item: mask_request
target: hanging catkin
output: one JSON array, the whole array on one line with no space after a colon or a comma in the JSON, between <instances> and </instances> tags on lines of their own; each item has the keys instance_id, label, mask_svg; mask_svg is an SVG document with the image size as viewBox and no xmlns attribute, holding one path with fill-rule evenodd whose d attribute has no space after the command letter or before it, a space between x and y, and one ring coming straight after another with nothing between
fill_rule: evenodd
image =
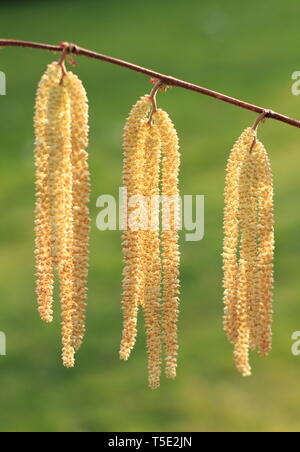
<instances>
[{"instance_id":1,"label":"hanging catkin","mask_svg":"<svg viewBox=\"0 0 300 452\"><path fill-rule=\"evenodd\" d=\"M230 342L234 344L237 337L237 319L238 297L238 258L239 236L239 183L240 169L248 149L251 147L254 137L254 129L248 128L243 133L234 146L230 154L229 159L227 164L224 199L225 203L224 214L224 235L223 258L224 280L223 279L224 293L224 303L225 307L224 318L224 328Z\"/></svg>"},{"instance_id":2,"label":"hanging catkin","mask_svg":"<svg viewBox=\"0 0 300 452\"><path fill-rule=\"evenodd\" d=\"M223 252L224 274L224 302L225 306L224 323L224 329L229 339L234 345L234 356L238 370L245 376L251 375L251 368L249 362L249 350L258 348L260 354L265 355L270 351L271 343L273 260L274 235L273 230L273 198L272 177L268 157L263 145L256 140L256 132L252 127L245 130L232 149L227 166L225 193L224 228L224 248Z\"/></svg>"},{"instance_id":3,"label":"hanging catkin","mask_svg":"<svg viewBox=\"0 0 300 452\"><path fill-rule=\"evenodd\" d=\"M37 92L35 112L35 123L36 145L35 153L36 175L36 247L37 289L39 311L43 320L50 322L52 318L53 271L56 267L60 283L60 293L62 312L62 352L63 364L67 367L74 367L74 356L82 341L85 328L85 313L87 288L89 219L88 204L90 187L86 148L88 143L88 110L86 93L79 79L72 73L63 72L61 64L52 63L42 78Z\"/></svg>"},{"instance_id":4,"label":"hanging catkin","mask_svg":"<svg viewBox=\"0 0 300 452\"><path fill-rule=\"evenodd\" d=\"M137 315L139 307L143 307L147 342L149 388L156 389L160 383L162 352L162 345L164 345L166 366L165 373L168 378L175 378L176 372L178 347L177 338L177 330L179 295L179 251L178 238L179 216L179 199L178 180L180 159L177 133L172 122L166 112L156 108L155 96L157 84L150 96L143 96L132 109L124 129L124 173L123 180L127 193L127 228L123 235L124 272L122 305L123 313L123 331L120 354L121 359L128 359L130 352L134 345L137 331ZM162 230L161 235L159 228L160 206L162 198ZM136 227L132 229L133 219Z\"/></svg>"},{"instance_id":5,"label":"hanging catkin","mask_svg":"<svg viewBox=\"0 0 300 452\"><path fill-rule=\"evenodd\" d=\"M71 115L70 100L67 91L63 86L59 84L51 88L49 93L48 108L47 140L49 151L49 195L52 224L52 231L53 247L55 251L55 260L60 281L60 292L62 311L62 328L63 362L66 367L74 367L74 350L72 343L73 320L72 319L74 306L73 305L73 261L72 257L73 239L72 185L71 146Z\"/></svg>"},{"instance_id":6,"label":"hanging catkin","mask_svg":"<svg viewBox=\"0 0 300 452\"><path fill-rule=\"evenodd\" d=\"M250 335L252 320L252 309L254 309L253 301L254 303L253 295L255 292L255 284L254 275L256 264L256 208L255 204L256 200L253 193L255 180L255 170L253 156L246 147L246 152L244 160L241 165L239 180L239 194L240 240L239 275L237 314L237 336L234 354L235 359L238 370L245 376L249 376L251 372L249 361Z\"/></svg>"},{"instance_id":7,"label":"hanging catkin","mask_svg":"<svg viewBox=\"0 0 300 452\"><path fill-rule=\"evenodd\" d=\"M59 66L55 63L49 65L45 73L40 80L37 92L36 99L34 122L35 134L35 155L36 177L36 198L35 221L35 242L36 278L37 276L36 287L38 308L42 321L51 322L53 318L52 304L53 302L53 280L51 242L50 207L48 193L49 167L49 158L46 137L47 108L49 93L49 89L59 82L61 71Z\"/></svg>"},{"instance_id":8,"label":"hanging catkin","mask_svg":"<svg viewBox=\"0 0 300 452\"><path fill-rule=\"evenodd\" d=\"M158 214L159 180L159 169L161 150L161 141L159 131L156 125L149 125L145 146L144 181L143 192L147 205L147 229L143 233L144 257L144 264L143 262L145 283L144 292L144 314L147 342L148 360L149 382L149 387L153 389L157 388L160 384L161 364L161 271L160 244Z\"/></svg>"},{"instance_id":9,"label":"hanging catkin","mask_svg":"<svg viewBox=\"0 0 300 452\"><path fill-rule=\"evenodd\" d=\"M143 246L143 236L141 228L141 224L142 220L141 215L142 207L137 205L143 194L143 189L144 149L147 132L147 124L145 118L151 107L149 96L143 96L135 105L132 109L125 125L123 139L124 155L123 184L127 191L128 206L125 230L123 234L123 252L124 260L122 305L123 315L123 330L120 351L120 359L127 360L135 343L137 328L137 315L139 305L143 305L144 289Z\"/></svg>"},{"instance_id":10,"label":"hanging catkin","mask_svg":"<svg viewBox=\"0 0 300 452\"><path fill-rule=\"evenodd\" d=\"M71 138L72 152L71 156L73 184L72 188L73 204L72 208L74 225L73 226L73 289L74 293L73 336L72 342L75 349L78 350L82 342L85 331L85 316L87 293L87 285L89 254L88 250L89 242L90 223L88 206L90 194L90 176L88 164L88 154L86 150L88 143L89 126L88 125L88 102L86 92L82 83L77 76L69 71L65 76L63 82L70 97L71 111Z\"/></svg>"},{"instance_id":11,"label":"hanging catkin","mask_svg":"<svg viewBox=\"0 0 300 452\"><path fill-rule=\"evenodd\" d=\"M273 181L271 168L269 158L263 145L258 140L254 148L257 154L257 168L258 190L258 259L259 291L260 303L259 308L258 325L259 337L257 344L259 352L262 356L266 356L270 351L272 347L272 322L273 310L272 305L273 283L273 269L274 247L274 225L273 202Z\"/></svg>"},{"instance_id":12,"label":"hanging catkin","mask_svg":"<svg viewBox=\"0 0 300 452\"><path fill-rule=\"evenodd\" d=\"M158 109L153 116L159 130L161 138L163 159L162 166L162 195L163 201L162 226L163 288L163 340L165 347L166 359L166 365L165 372L167 378L176 378L176 373L178 348L177 329L180 286L179 277L179 265L180 257L178 241L179 211L179 192L178 183L180 160L179 147L177 134L171 119L165 111Z\"/></svg>"}]
</instances>

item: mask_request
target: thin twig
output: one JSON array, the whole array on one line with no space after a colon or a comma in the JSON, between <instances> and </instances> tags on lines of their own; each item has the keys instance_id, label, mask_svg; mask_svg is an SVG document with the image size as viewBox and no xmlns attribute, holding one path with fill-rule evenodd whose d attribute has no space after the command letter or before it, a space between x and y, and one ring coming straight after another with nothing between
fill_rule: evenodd
<instances>
[{"instance_id":1,"label":"thin twig","mask_svg":"<svg viewBox=\"0 0 300 452\"><path fill-rule=\"evenodd\" d=\"M60 47L64 47L62 51L61 55L58 62L57 63L61 68L61 73L62 71L60 82L61 85L63 82L63 80L67 72L65 64L65 60L69 52L69 47L67 44L66 46L62 46Z\"/></svg>"},{"instance_id":2,"label":"thin twig","mask_svg":"<svg viewBox=\"0 0 300 452\"><path fill-rule=\"evenodd\" d=\"M164 84L165 83L160 80L158 80L153 87L149 96L150 99L152 104L152 109L149 118L148 123L151 127L152 124L152 121L153 115L157 110L157 103L156 96L158 91Z\"/></svg>"},{"instance_id":3,"label":"thin twig","mask_svg":"<svg viewBox=\"0 0 300 452\"><path fill-rule=\"evenodd\" d=\"M176 86L206 95L231 104L260 114L268 111L266 117L282 122L286 123L292 126L300 128L300 121L286 116L282 114L273 111L226 95L203 87L198 85L194 84L145 68L126 61L85 49L73 44L72 45L69 53L76 55L85 56L91 58L100 60L114 64L158 79L164 83L171 86ZM8 46L34 48L57 52L63 51L63 47L32 42L4 39L0 39L0 47L10 47Z\"/></svg>"},{"instance_id":4,"label":"thin twig","mask_svg":"<svg viewBox=\"0 0 300 452\"><path fill-rule=\"evenodd\" d=\"M266 110L264 111L263 111L255 121L252 127L252 128L255 132L257 129L259 124L263 121L264 121L267 116L269 112L270 111Z\"/></svg>"},{"instance_id":5,"label":"thin twig","mask_svg":"<svg viewBox=\"0 0 300 452\"><path fill-rule=\"evenodd\" d=\"M260 123L265 121L266 118L269 112L270 111L266 110L265 111L261 113L257 119L255 121L252 127L253 131L254 129L255 134L249 153L251 154L255 145L257 141L257 129Z\"/></svg>"}]
</instances>

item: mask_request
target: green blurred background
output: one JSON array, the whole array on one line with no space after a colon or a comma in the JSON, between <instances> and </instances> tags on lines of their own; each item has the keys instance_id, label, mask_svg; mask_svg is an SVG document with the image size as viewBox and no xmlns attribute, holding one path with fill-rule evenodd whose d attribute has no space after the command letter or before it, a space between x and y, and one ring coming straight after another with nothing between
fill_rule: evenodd
<instances>
[{"instance_id":1,"label":"green blurred background","mask_svg":"<svg viewBox=\"0 0 300 452\"><path fill-rule=\"evenodd\" d=\"M7 95L0 97L1 120L0 131L0 330L7 334L7 357L0 357L0 430L38 432L149 431L207 431L211 432L268 431L300 431L300 359L291 354L291 333L300 329L299 276L300 248L299 239L300 211L298 204L300 189L300 135L296 128L269 119L260 129L260 137L269 150L274 171L276 215L276 279L273 353L266 360L252 356L253 378L243 379L236 373L232 359L232 351L222 332L222 281L221 260L224 169L230 147L242 130L255 120L254 114L194 93L174 88L166 94L159 94L159 105L171 114L180 136L182 152L181 190L183 194L202 194L206 195L205 238L200 242L182 242L182 299L180 323L180 354L178 376L175 382L163 379L160 390L148 390L143 320L141 316L138 342L130 360L125 363L118 360L118 349L121 329L120 296L122 261L119 232L101 232L96 229L96 198L103 193L117 194L121 181L122 156L121 139L124 121L132 104L151 87L147 77L115 66L79 57L76 71L85 83L90 98L90 158L93 186L91 206L92 221L90 286L87 335L73 371L62 368L60 358L59 306L57 301L54 325L44 325L39 320L35 307L33 243L34 180L32 119L36 85L48 62L58 57L38 50L8 48L0 52L0 69L7 75ZM291 94L291 73L300 69L299 50L299 2L284 2L277 0L242 2L238 0L134 1L83 1L1 2L1 37L38 41L55 44L64 40L137 63L226 93L299 118L299 99Z\"/></svg>"}]
</instances>

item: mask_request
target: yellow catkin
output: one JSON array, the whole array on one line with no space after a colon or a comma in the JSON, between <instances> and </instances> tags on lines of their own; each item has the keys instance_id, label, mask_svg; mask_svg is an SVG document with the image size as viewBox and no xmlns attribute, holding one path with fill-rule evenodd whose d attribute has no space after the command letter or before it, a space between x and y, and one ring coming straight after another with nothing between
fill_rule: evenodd
<instances>
[{"instance_id":1,"label":"yellow catkin","mask_svg":"<svg viewBox=\"0 0 300 452\"><path fill-rule=\"evenodd\" d=\"M72 257L73 243L73 220L72 197L72 177L71 154L71 112L69 95L66 90L62 85L58 84L50 88L47 111L48 122L46 128L47 143L49 151L49 198L51 214L53 245L54 252L60 283L60 292L62 311L62 352L63 364L67 367L74 367L74 348L72 343L73 323L73 261Z\"/></svg>"},{"instance_id":2,"label":"yellow catkin","mask_svg":"<svg viewBox=\"0 0 300 452\"><path fill-rule=\"evenodd\" d=\"M160 248L159 225L157 221L157 214L159 194L159 176L161 148L161 144L160 135L156 125L148 126L148 133L145 144L145 157L143 193L147 202L147 229L143 233L144 257L144 264L143 262L145 283L144 294L144 315L147 341L148 361L149 386L152 390L160 386L161 363L161 269Z\"/></svg>"},{"instance_id":3,"label":"yellow catkin","mask_svg":"<svg viewBox=\"0 0 300 452\"><path fill-rule=\"evenodd\" d=\"M259 345L261 334L261 285L258 258L259 251L258 247L259 227L258 217L259 195L259 184L261 183L260 179L259 170L261 158L261 150L259 146L257 146L257 138L251 148L251 158L254 166L253 169L254 173L251 185L249 188L249 208L251 209L247 219L249 225L248 227L252 229L252 239L249 243L249 249L251 246L253 258L250 272L252 276L252 282L249 288L248 303L249 338L249 348L254 351Z\"/></svg>"},{"instance_id":4,"label":"yellow catkin","mask_svg":"<svg viewBox=\"0 0 300 452\"><path fill-rule=\"evenodd\" d=\"M251 375L251 368L249 362L249 350L258 348L260 355L266 355L270 351L272 336L271 328L272 320L273 262L274 238L273 195L272 176L269 159L264 147L256 138L256 132L250 128L245 130L235 145L231 153L227 167L225 194L224 229L224 249L223 253L224 271L224 300L225 306L224 327L229 339L234 345L234 356L237 367L244 377Z\"/></svg>"},{"instance_id":5,"label":"yellow catkin","mask_svg":"<svg viewBox=\"0 0 300 452\"><path fill-rule=\"evenodd\" d=\"M273 287L273 269L274 247L274 225L273 202L273 181L270 163L267 153L261 142L257 141L255 148L258 155L257 162L258 196L258 269L260 306L258 326L259 332L259 337L257 343L260 355L265 356L269 353L272 347L272 319L273 311L272 307Z\"/></svg>"},{"instance_id":6,"label":"yellow catkin","mask_svg":"<svg viewBox=\"0 0 300 452\"><path fill-rule=\"evenodd\" d=\"M136 339L138 306L143 304L144 286L143 257L143 234L139 224L141 208L133 204L139 204L135 197L143 195L143 181L144 149L147 130L146 117L151 107L149 96L143 96L135 105L132 109L125 125L123 139L124 155L123 184L127 192L128 203L126 225L122 241L124 261L122 302L123 320L123 330L120 348L120 358L126 360L128 359Z\"/></svg>"},{"instance_id":7,"label":"yellow catkin","mask_svg":"<svg viewBox=\"0 0 300 452\"><path fill-rule=\"evenodd\" d=\"M159 130L161 138L163 159L162 164L162 186L163 208L162 219L163 223L162 240L163 274L163 319L162 323L163 327L163 339L165 347L166 359L165 373L167 378L176 378L178 348L177 331L180 286L179 279L179 267L180 257L178 237L179 192L178 183L180 160L179 147L177 134L173 124L167 113L160 109L153 114L153 119Z\"/></svg>"},{"instance_id":8,"label":"yellow catkin","mask_svg":"<svg viewBox=\"0 0 300 452\"><path fill-rule=\"evenodd\" d=\"M73 264L74 268L73 273L74 306L73 325L73 345L76 350L80 347L85 333L85 317L87 294L87 283L89 259L89 238L90 228L89 209L88 205L90 196L90 176L88 164L88 154L87 152L89 128L88 123L88 101L86 93L82 83L77 76L69 71L64 78L63 83L70 97L71 111L71 134L72 152L71 156L73 185L72 187L73 203Z\"/></svg>"},{"instance_id":9,"label":"yellow catkin","mask_svg":"<svg viewBox=\"0 0 300 452\"><path fill-rule=\"evenodd\" d=\"M51 322L53 318L52 304L53 282L53 274L51 250L51 238L50 209L48 191L49 168L48 161L49 156L46 135L47 113L47 106L49 93L49 89L59 82L61 71L60 67L55 63L51 63L48 67L39 84L36 96L34 123L35 133L35 155L36 177L36 198L35 221L35 248L36 270L37 281L36 286L38 308L42 321Z\"/></svg>"},{"instance_id":10,"label":"yellow catkin","mask_svg":"<svg viewBox=\"0 0 300 452\"><path fill-rule=\"evenodd\" d=\"M249 333L249 349L253 350L257 349L260 325L259 324L260 300L260 284L258 270L258 227L258 188L257 155L255 147L252 144L249 159L251 167L251 177L248 195L249 202L247 216L248 253L249 255L249 270L247 271L248 285L248 311Z\"/></svg>"},{"instance_id":11,"label":"yellow catkin","mask_svg":"<svg viewBox=\"0 0 300 452\"><path fill-rule=\"evenodd\" d=\"M244 377L251 375L251 368L249 362L250 334L251 334L251 308L253 304L253 294L255 294L255 276L256 254L256 197L253 196L253 188L255 185L255 161L249 147L246 151L246 156L241 166L239 180L239 201L240 231L241 236L240 241L240 252L238 282L239 280L238 292L237 315L237 338L235 344L234 356L237 367Z\"/></svg>"},{"instance_id":12,"label":"yellow catkin","mask_svg":"<svg viewBox=\"0 0 300 452\"><path fill-rule=\"evenodd\" d=\"M223 261L223 265L224 277L223 281L224 291L224 305L225 309L224 316L224 329L231 343L235 344L237 337L237 318L238 296L238 256L237 256L239 244L239 184L240 170L245 157L253 142L254 136L253 128L249 128L244 131L235 144L230 154L226 171L226 177L224 197L225 206L224 211L224 228Z\"/></svg>"}]
</instances>

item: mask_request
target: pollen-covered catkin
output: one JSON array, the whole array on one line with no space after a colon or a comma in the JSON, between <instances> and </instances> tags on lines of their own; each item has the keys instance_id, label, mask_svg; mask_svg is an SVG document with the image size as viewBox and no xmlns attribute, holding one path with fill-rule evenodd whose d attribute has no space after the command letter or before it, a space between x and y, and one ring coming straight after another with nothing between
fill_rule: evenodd
<instances>
[{"instance_id":1,"label":"pollen-covered catkin","mask_svg":"<svg viewBox=\"0 0 300 452\"><path fill-rule=\"evenodd\" d=\"M255 290L256 241L256 199L253 195L253 190L255 182L255 169L254 160L249 147L243 162L241 166L239 181L239 201L240 231L241 237L240 242L240 246L238 298L237 309L237 336L235 344L234 356L237 367L244 377L251 375L251 368L249 362L250 334L251 322L251 309L253 305Z\"/></svg>"},{"instance_id":2,"label":"pollen-covered catkin","mask_svg":"<svg viewBox=\"0 0 300 452\"><path fill-rule=\"evenodd\" d=\"M35 156L36 178L36 197L35 220L35 249L36 271L36 288L38 307L41 319L47 322L51 322L53 318L52 304L53 302L53 286L54 282L51 249L51 239L50 208L48 190L49 168L48 162L49 156L46 135L47 113L47 106L49 93L49 89L59 82L61 71L60 67L56 63L48 64L47 70L40 80L36 96L34 123L35 135Z\"/></svg>"},{"instance_id":3,"label":"pollen-covered catkin","mask_svg":"<svg viewBox=\"0 0 300 452\"><path fill-rule=\"evenodd\" d=\"M62 350L63 364L67 367L74 367L74 348L72 343L73 323L73 261L72 257L73 241L73 220L72 197L72 177L71 154L71 113L69 96L66 90L60 83L50 88L47 111L48 122L46 128L47 143L49 151L49 196L53 245L58 273L60 281L60 291L62 311L62 340L63 352Z\"/></svg>"},{"instance_id":4,"label":"pollen-covered catkin","mask_svg":"<svg viewBox=\"0 0 300 452\"><path fill-rule=\"evenodd\" d=\"M160 133L162 152L162 196L163 200L162 215L162 247L163 269L163 318L162 322L163 330L163 342L165 346L166 361L165 368L165 373L167 378L176 378L178 348L177 327L179 308L179 295L180 291L179 272L180 256L178 240L179 212L179 191L178 184L180 161L178 138L176 130L169 116L165 111L158 109L153 116L153 120Z\"/></svg>"},{"instance_id":5,"label":"pollen-covered catkin","mask_svg":"<svg viewBox=\"0 0 300 452\"><path fill-rule=\"evenodd\" d=\"M75 362L75 352L81 345L85 330L85 315L87 292L88 260L88 248L90 224L88 205L90 193L90 178L86 148L88 144L88 100L83 85L76 75L65 71L61 62L49 65L39 84L37 93L34 122L36 139L35 144L36 188L36 250L37 288L39 311L42 319L48 322L52 321L52 296L54 279L53 272L57 270L60 286L60 296L62 312L62 352L63 364L67 367L73 367Z\"/></svg>"},{"instance_id":6,"label":"pollen-covered catkin","mask_svg":"<svg viewBox=\"0 0 300 452\"><path fill-rule=\"evenodd\" d=\"M268 156L264 147L256 138L256 130L248 128L241 136L232 150L227 167L225 194L224 229L225 234L223 255L224 269L224 302L225 306L224 323L224 328L230 341L234 344L234 356L237 368L245 376L251 375L251 368L249 362L249 350L258 348L258 352L262 355L267 355L271 348L271 342L273 271L274 232L272 175Z\"/></svg>"},{"instance_id":7,"label":"pollen-covered catkin","mask_svg":"<svg viewBox=\"0 0 300 452\"><path fill-rule=\"evenodd\" d=\"M224 224L223 265L224 277L223 281L224 293L224 305L225 309L224 316L224 329L230 342L234 344L237 337L237 318L238 296L238 261L239 233L239 191L240 169L247 153L252 145L254 137L254 132L252 128L249 128L244 131L235 144L230 154L227 165L224 198L225 205L224 212Z\"/></svg>"},{"instance_id":8,"label":"pollen-covered catkin","mask_svg":"<svg viewBox=\"0 0 300 452\"><path fill-rule=\"evenodd\" d=\"M121 359L128 359L136 338L138 306L143 308L145 321L148 361L148 375L149 387L153 389L159 387L160 383L163 345L165 357L165 373L167 378L175 378L176 374L178 349L177 328L179 305L179 263L180 259L178 230L180 225L179 173L180 161L178 138L173 124L167 113L156 107L155 88L150 95L142 97L133 108L126 123L124 133L124 185L127 192L127 215L125 229L123 236L124 272L122 306L124 319L120 355ZM160 218L162 222L162 232L160 232Z\"/></svg>"},{"instance_id":9,"label":"pollen-covered catkin","mask_svg":"<svg viewBox=\"0 0 300 452\"><path fill-rule=\"evenodd\" d=\"M143 236L141 228L142 219L141 214L142 209L141 207L143 188L144 150L147 131L147 124L146 117L151 107L149 96L143 96L133 107L128 118L124 129L123 142L124 154L123 185L127 192L127 215L125 229L122 242L124 259L123 282L122 304L123 318L123 330L120 349L120 358L126 360L128 359L136 340L138 307L143 304L144 288L143 255Z\"/></svg>"},{"instance_id":10,"label":"pollen-covered catkin","mask_svg":"<svg viewBox=\"0 0 300 452\"><path fill-rule=\"evenodd\" d=\"M72 152L71 156L72 170L72 190L73 204L72 208L73 216L73 247L72 251L73 263L73 289L74 293L73 298L74 303L73 326L73 336L72 340L74 348L78 350L83 340L85 329L85 317L87 294L87 283L89 259L89 238L90 228L89 209L88 205L90 196L90 177L87 152L89 128L88 123L88 99L83 85L78 76L68 71L63 80L63 84L69 94L71 110L71 138Z\"/></svg>"},{"instance_id":11,"label":"pollen-covered catkin","mask_svg":"<svg viewBox=\"0 0 300 452\"><path fill-rule=\"evenodd\" d=\"M158 217L159 187L159 175L161 148L161 142L159 132L156 125L148 125L147 137L145 143L145 157L143 193L147 204L147 229L143 233L144 259L143 267L144 271L144 313L147 343L149 383L149 387L154 389L160 386L161 364L161 270L160 247L159 226Z\"/></svg>"},{"instance_id":12,"label":"pollen-covered catkin","mask_svg":"<svg viewBox=\"0 0 300 452\"><path fill-rule=\"evenodd\" d=\"M273 269L274 247L274 225L273 202L273 180L269 157L262 143L257 141L255 148L258 155L257 160L258 198L258 269L260 305L258 331L259 329L259 336L257 342L258 350L260 355L265 356L269 353L272 347L272 322L273 310L272 306L273 290Z\"/></svg>"}]
</instances>

